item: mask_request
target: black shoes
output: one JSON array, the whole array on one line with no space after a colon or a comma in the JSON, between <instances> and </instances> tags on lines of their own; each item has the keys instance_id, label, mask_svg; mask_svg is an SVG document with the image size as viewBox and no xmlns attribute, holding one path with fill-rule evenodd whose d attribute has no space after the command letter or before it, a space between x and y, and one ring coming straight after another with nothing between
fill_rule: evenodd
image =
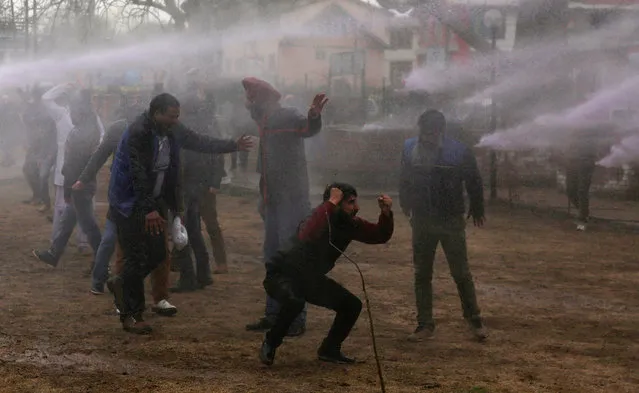
<instances>
[{"instance_id":1,"label":"black shoes","mask_svg":"<svg viewBox=\"0 0 639 393\"><path fill-rule=\"evenodd\" d=\"M326 342L323 342L318 351L318 359L321 361L338 364L354 364L356 361L356 359L345 356L341 351L341 346L331 346L326 344Z\"/></svg>"},{"instance_id":2,"label":"black shoes","mask_svg":"<svg viewBox=\"0 0 639 393\"><path fill-rule=\"evenodd\" d=\"M286 337L298 337L303 335L306 331L305 325L301 325L297 326L293 325L288 329Z\"/></svg>"},{"instance_id":3,"label":"black shoes","mask_svg":"<svg viewBox=\"0 0 639 393\"><path fill-rule=\"evenodd\" d=\"M264 317L254 323L248 324L245 327L247 331L261 332L265 332L271 329L273 325L273 322L269 319L265 317Z\"/></svg>"},{"instance_id":4,"label":"black shoes","mask_svg":"<svg viewBox=\"0 0 639 393\"><path fill-rule=\"evenodd\" d=\"M274 323L272 320L266 317L262 317L261 319L254 323L248 324L245 327L247 331L260 332L267 332L273 327ZM305 325L292 325L289 329L286 335L288 337L298 337L303 335L306 331Z\"/></svg>"},{"instance_id":5,"label":"black shoes","mask_svg":"<svg viewBox=\"0 0 639 393\"><path fill-rule=\"evenodd\" d=\"M48 251L44 251L32 250L32 255L34 255L37 259L46 264L52 267L56 267L58 263L58 261L51 251L47 250Z\"/></svg>"},{"instance_id":6,"label":"black shoes","mask_svg":"<svg viewBox=\"0 0 639 393\"><path fill-rule=\"evenodd\" d=\"M273 364L275 356L276 351L276 347L271 346L266 340L264 340L260 349L259 356L261 362L266 365L270 366Z\"/></svg>"}]
</instances>

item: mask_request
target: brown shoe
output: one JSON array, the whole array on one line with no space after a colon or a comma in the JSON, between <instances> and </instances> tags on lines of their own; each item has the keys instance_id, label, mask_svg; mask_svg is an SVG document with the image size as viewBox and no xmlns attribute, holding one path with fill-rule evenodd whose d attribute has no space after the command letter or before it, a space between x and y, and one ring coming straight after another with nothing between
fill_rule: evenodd
<instances>
[{"instance_id":1,"label":"brown shoe","mask_svg":"<svg viewBox=\"0 0 639 393\"><path fill-rule=\"evenodd\" d=\"M476 319L468 321L470 329L475 339L479 342L483 342L488 338L488 334L485 327L482 322L482 321L478 319Z\"/></svg>"},{"instance_id":2,"label":"brown shoe","mask_svg":"<svg viewBox=\"0 0 639 393\"><path fill-rule=\"evenodd\" d=\"M227 274L228 272L228 267L225 265L221 265L223 266L218 266L213 272L213 274Z\"/></svg>"},{"instance_id":3,"label":"brown shoe","mask_svg":"<svg viewBox=\"0 0 639 393\"><path fill-rule=\"evenodd\" d=\"M420 325L415 329L415 331L408 336L408 341L414 343L432 339L434 336L434 327L430 326Z\"/></svg>"},{"instance_id":4,"label":"brown shoe","mask_svg":"<svg viewBox=\"0 0 639 393\"><path fill-rule=\"evenodd\" d=\"M136 316L129 316L125 318L122 322L123 328L127 332L140 335L144 335L151 334L152 330L151 326L142 319L141 314Z\"/></svg>"}]
</instances>

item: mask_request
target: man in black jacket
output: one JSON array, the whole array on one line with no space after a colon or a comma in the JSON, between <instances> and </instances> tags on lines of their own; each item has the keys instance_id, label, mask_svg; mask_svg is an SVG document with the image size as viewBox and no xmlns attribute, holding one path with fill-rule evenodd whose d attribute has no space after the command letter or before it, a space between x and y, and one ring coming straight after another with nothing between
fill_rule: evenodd
<instances>
[{"instance_id":1,"label":"man in black jacket","mask_svg":"<svg viewBox=\"0 0 639 393\"><path fill-rule=\"evenodd\" d=\"M264 282L264 288L269 295L279 302L281 306L271 329L267 332L259 354L261 362L270 366L274 360L276 350L281 344L295 318L302 310L307 302L336 311L336 315L332 326L318 351L319 360L347 364L355 362L341 353L342 342L346 339L359 316L362 304L358 298L338 283L326 276L333 268L337 260L353 240L369 244L382 244L391 239L394 227L391 198L384 195L378 198L380 213L377 225L355 216L358 212L357 193L355 188L347 184L336 183L327 187L323 196L323 203L319 205L300 227L297 233L266 264L267 273Z\"/></svg>"},{"instance_id":2,"label":"man in black jacket","mask_svg":"<svg viewBox=\"0 0 639 393\"><path fill-rule=\"evenodd\" d=\"M101 124L91 104L91 94L90 90L83 90L71 106L71 117L74 127L68 136L66 141L62 174L64 178L64 197L66 205L60 220L60 231L55 234L50 250L44 251L33 250L33 254L42 262L55 267L58 263L77 222L86 234L95 256L101 241L101 233L95 218L93 206L93 200L96 190L96 181L89 182L83 190L73 191L72 186L77 180L90 158L92 153L100 142L102 131Z\"/></svg>"},{"instance_id":3,"label":"man in black jacket","mask_svg":"<svg viewBox=\"0 0 639 393\"><path fill-rule=\"evenodd\" d=\"M482 180L472 150L445 135L446 119L440 111L428 110L421 115L418 122L420 133L418 137L408 139L405 143L402 158L399 193L400 205L404 213L411 219L413 238L413 255L415 271L415 291L417 307L417 328L409 339L413 341L432 337L435 328L432 312L432 279L434 259L437 245L441 242L462 303L463 314L477 339L482 340L486 338L477 303L473 279L468 264L465 231L465 205L463 192L465 187L470 199L468 218L472 216L475 226L482 226L484 222L484 205Z\"/></svg>"},{"instance_id":4,"label":"man in black jacket","mask_svg":"<svg viewBox=\"0 0 639 393\"><path fill-rule=\"evenodd\" d=\"M224 157L220 155L203 154L192 151L183 150L182 181L186 206L185 217L185 224L189 238L189 245L180 251L174 250L173 262L178 264L180 268L180 278L177 285L172 290L176 292L193 291L213 284L208 253L201 229L201 220L203 218L211 243L214 259L219 271L227 271L226 249L221 229L217 217L216 193L219 190L224 171ZM182 122L187 126L205 135L213 137L219 135L218 123L215 117L216 110L212 95L197 86L192 86L189 94L184 101ZM195 256L196 266L194 271L191 250Z\"/></svg>"},{"instance_id":5,"label":"man in black jacket","mask_svg":"<svg viewBox=\"0 0 639 393\"><path fill-rule=\"evenodd\" d=\"M124 330L139 334L149 334L152 328L143 321L142 314L145 307L144 278L167 258L167 239L166 235L168 210L175 215L182 214L181 193L178 185L180 165L179 153L181 148L207 153L221 154L250 148L253 144L249 138L241 138L237 141L225 141L200 135L178 124L180 102L169 94L163 93L153 98L147 111L132 123L123 136L114 157L109 188L109 218L116 223L119 243L124 255L123 272L107 282L114 296L116 305L120 311L120 317Z\"/></svg>"}]
</instances>

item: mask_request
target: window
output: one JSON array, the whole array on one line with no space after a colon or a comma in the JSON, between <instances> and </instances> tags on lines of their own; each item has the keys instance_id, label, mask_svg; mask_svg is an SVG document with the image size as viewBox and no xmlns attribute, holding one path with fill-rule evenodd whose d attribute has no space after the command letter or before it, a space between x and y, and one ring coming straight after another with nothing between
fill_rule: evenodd
<instances>
[{"instance_id":1,"label":"window","mask_svg":"<svg viewBox=\"0 0 639 393\"><path fill-rule=\"evenodd\" d=\"M412 49L413 33L410 28L402 28L398 29L394 29L390 31L390 45L395 49Z\"/></svg>"},{"instance_id":2,"label":"window","mask_svg":"<svg viewBox=\"0 0 639 393\"><path fill-rule=\"evenodd\" d=\"M404 83L404 79L409 75L412 70L413 66L412 62L390 62L390 81L392 87L399 88L403 87Z\"/></svg>"},{"instance_id":3,"label":"window","mask_svg":"<svg viewBox=\"0 0 639 393\"><path fill-rule=\"evenodd\" d=\"M471 12L471 21L474 31L478 34L490 40L492 35L491 29L485 26L484 21L485 9L477 9ZM504 12L501 25L497 30L496 35L496 39L505 39L506 23L506 17Z\"/></svg>"},{"instance_id":4,"label":"window","mask_svg":"<svg viewBox=\"0 0 639 393\"><path fill-rule=\"evenodd\" d=\"M326 52L322 49L316 49L315 52L315 56L316 60L325 60L326 56Z\"/></svg>"},{"instance_id":5,"label":"window","mask_svg":"<svg viewBox=\"0 0 639 393\"><path fill-rule=\"evenodd\" d=\"M364 60L362 52L345 52L341 53L338 53L331 55L330 62L330 71L333 76L352 75L361 72L364 65L363 60Z\"/></svg>"}]
</instances>

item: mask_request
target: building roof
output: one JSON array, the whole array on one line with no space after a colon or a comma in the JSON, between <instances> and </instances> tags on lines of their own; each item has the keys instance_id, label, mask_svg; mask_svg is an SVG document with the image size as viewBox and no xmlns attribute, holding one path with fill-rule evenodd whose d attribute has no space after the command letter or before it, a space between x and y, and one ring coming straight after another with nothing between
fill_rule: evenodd
<instances>
[{"instance_id":1,"label":"building roof","mask_svg":"<svg viewBox=\"0 0 639 393\"><path fill-rule=\"evenodd\" d=\"M575 1L570 1L569 7L573 9L603 9L608 10L612 9L627 10L639 10L639 0L579 0Z\"/></svg>"}]
</instances>

